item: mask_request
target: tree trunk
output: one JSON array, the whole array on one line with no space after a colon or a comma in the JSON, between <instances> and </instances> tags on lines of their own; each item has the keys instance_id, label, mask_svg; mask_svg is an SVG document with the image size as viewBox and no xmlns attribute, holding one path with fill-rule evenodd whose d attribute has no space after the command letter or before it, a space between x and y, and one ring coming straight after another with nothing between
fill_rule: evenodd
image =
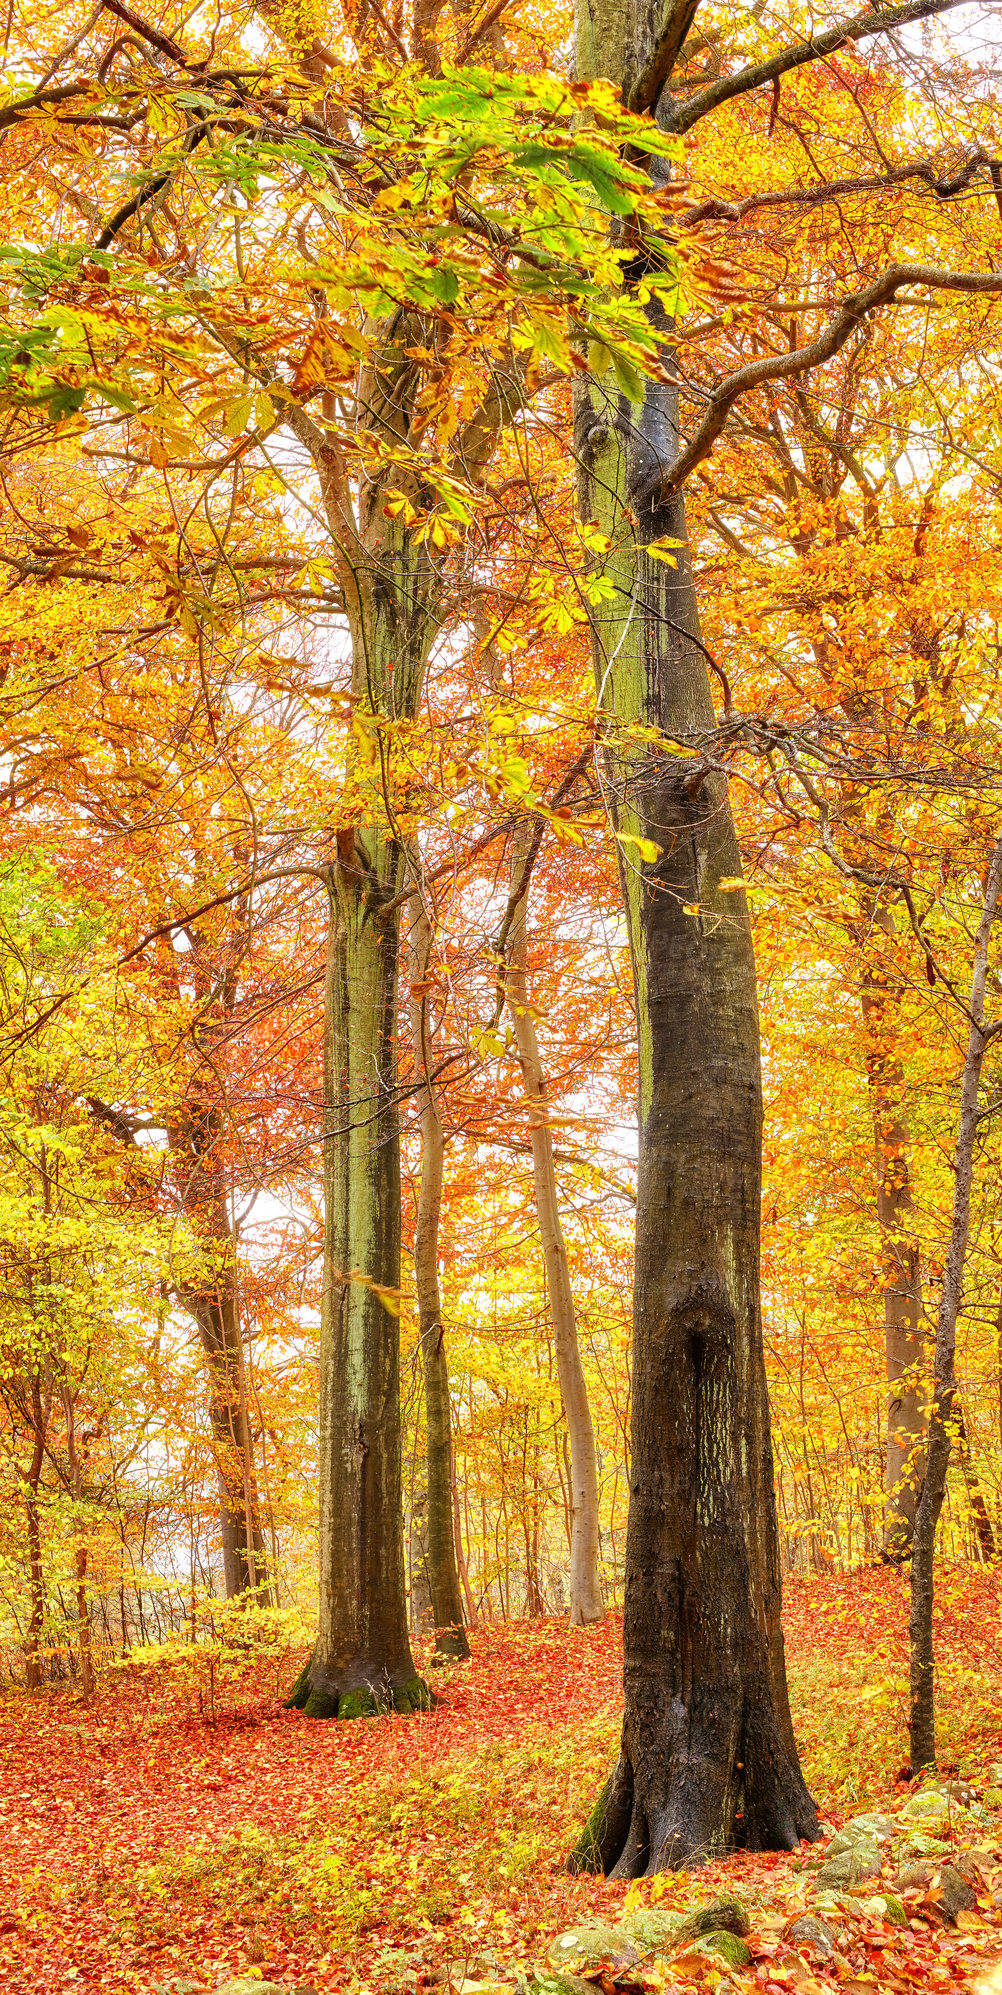
<instances>
[{"instance_id":1,"label":"tree trunk","mask_svg":"<svg viewBox=\"0 0 1002 1995\"><path fill-rule=\"evenodd\" d=\"M954 1162L955 1184L951 1230L945 1266L937 1325L927 1467L915 1521L909 1624L910 1650L910 1767L913 1778L935 1764L935 1707L933 1627L935 1536L945 1494L956 1396L955 1359L956 1328L961 1302L969 1232L979 1084L989 1032L983 1025L988 948L1002 880L1002 835L994 847L976 941L968 1015L970 1027L962 1080L960 1110Z\"/></svg>"},{"instance_id":2,"label":"tree trunk","mask_svg":"<svg viewBox=\"0 0 1002 1995\"><path fill-rule=\"evenodd\" d=\"M528 1106L537 1216L546 1274L557 1371L570 1444L571 1528L570 1561L570 1626L580 1626L603 1620L605 1612L600 1571L599 1486L594 1434L578 1340L567 1252L561 1223L545 1080L527 988L526 959L526 919L531 821L525 820L516 830L511 863L511 885L515 906L509 934L507 993Z\"/></svg>"},{"instance_id":3,"label":"tree trunk","mask_svg":"<svg viewBox=\"0 0 1002 1995\"><path fill-rule=\"evenodd\" d=\"M958 1448L971 1514L974 1524L980 1558L986 1563L994 1562L996 1555L995 1538L990 1518L971 1453L965 1418L958 1391L953 1402Z\"/></svg>"},{"instance_id":4,"label":"tree trunk","mask_svg":"<svg viewBox=\"0 0 1002 1995\"><path fill-rule=\"evenodd\" d=\"M889 980L879 967L869 969L862 983L861 1004L867 1043L866 1063L871 1098L877 1173L877 1215L880 1234L884 1298L886 1373L888 1386L883 1557L896 1565L910 1554L924 1463L922 1296L918 1245L915 1237L910 1156L910 1134L903 1104L904 1072L894 1044ZM866 911L873 928L893 938L893 914L884 904L874 908L872 901Z\"/></svg>"},{"instance_id":5,"label":"tree trunk","mask_svg":"<svg viewBox=\"0 0 1002 1995\"><path fill-rule=\"evenodd\" d=\"M267 1561L254 1462L254 1448L245 1386L235 1251L225 1184L216 1149L223 1135L208 1107L200 1119L188 1107L184 1120L189 1166L194 1140L192 1130L195 1122L212 1137L181 1189L185 1208L212 1268L203 1285L187 1284L178 1291L197 1328L209 1368L210 1388L208 1411L219 1493L220 1532L226 1597L231 1600L246 1591L256 1591L260 1599L267 1599ZM176 1144L181 1138L181 1130L171 1133Z\"/></svg>"},{"instance_id":6,"label":"tree trunk","mask_svg":"<svg viewBox=\"0 0 1002 1995\"><path fill-rule=\"evenodd\" d=\"M75 1552L75 1562L77 1626L82 1695L87 1702L94 1696L95 1682L91 1641L91 1634L86 1584L88 1557L86 1544L82 1541L77 1544Z\"/></svg>"},{"instance_id":7,"label":"tree trunk","mask_svg":"<svg viewBox=\"0 0 1002 1995\"><path fill-rule=\"evenodd\" d=\"M421 1170L414 1243L414 1260L426 1411L427 1573L435 1630L434 1662L468 1658L470 1651L465 1629L457 1562L454 1525L451 1405L438 1272L438 1242L444 1162L444 1131L431 1076L427 986L433 934L422 902L417 897L409 934L410 1020L421 1139Z\"/></svg>"},{"instance_id":8,"label":"tree trunk","mask_svg":"<svg viewBox=\"0 0 1002 1995\"><path fill-rule=\"evenodd\" d=\"M723 779L703 774L697 748L716 725L701 642L681 496L652 512L638 496L646 477L678 450L678 401L673 383L648 384L642 409L628 403L610 378L580 382L575 424L580 510L610 537L603 569L616 594L592 613L599 703L619 727L654 729L692 745L690 758L660 753L652 741L623 742L610 757L609 774L617 833L658 847L621 842L621 866L634 973L639 1045L639 1152L630 1481L624 1605L624 1723L619 1759L570 1863L629 1878L707 1859L739 1841L752 1848L789 1848L818 1834L816 1813L800 1771L788 1704L782 1631L780 1558L759 1298L761 1092L755 971L745 894L728 890L741 865ZM654 42L648 11L631 21L608 0L579 0L577 75L624 78ZM675 543L676 569L646 554L649 543L668 535Z\"/></svg>"},{"instance_id":9,"label":"tree trunk","mask_svg":"<svg viewBox=\"0 0 1002 1995\"><path fill-rule=\"evenodd\" d=\"M36 1427L31 1464L25 1478L26 1527L29 1558L29 1585L30 1615L24 1643L25 1681L27 1689L39 1688L44 1678L40 1650L45 1618L45 1594L38 1495L44 1456L44 1433L40 1417L40 1395L35 1384L33 1394L36 1416Z\"/></svg>"},{"instance_id":10,"label":"tree trunk","mask_svg":"<svg viewBox=\"0 0 1002 1995\"><path fill-rule=\"evenodd\" d=\"M338 833L338 858L330 869L330 917L325 997L324 1148L325 1236L320 1362L320 1601L317 1646L290 1699L310 1716L347 1718L382 1709L412 1710L428 1703L428 1692L415 1670L408 1636L403 1537L399 1381L400 1175L395 1029L398 962L398 913L382 911L400 890L402 855L398 843L367 827L365 837L349 829Z\"/></svg>"}]
</instances>

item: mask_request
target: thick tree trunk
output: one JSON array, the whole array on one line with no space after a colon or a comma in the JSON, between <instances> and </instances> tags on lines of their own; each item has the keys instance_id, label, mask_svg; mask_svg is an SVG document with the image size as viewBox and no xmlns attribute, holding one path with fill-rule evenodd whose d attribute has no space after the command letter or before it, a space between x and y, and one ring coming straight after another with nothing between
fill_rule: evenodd
<instances>
[{"instance_id":1,"label":"thick tree trunk","mask_svg":"<svg viewBox=\"0 0 1002 1995\"><path fill-rule=\"evenodd\" d=\"M759 1300L761 1098L754 962L745 896L722 885L741 871L724 783L655 750L646 761L620 759L612 770L620 833L657 844L659 857L637 859L638 846L624 844L623 875L634 965L639 1038L640 1132L634 1322L632 1441L624 1625L624 1730L619 1762L574 1860L632 1877L710 1856L739 1839L752 1847L790 1847L819 1831L800 1769L789 1715L780 1614L780 1560ZM618 548L606 567L618 584L618 603L596 623L596 668L602 701L611 715L694 741L714 726L688 558L684 508L680 499L644 520L636 542L624 529L633 478L647 467L635 412L622 405L613 413L587 388L577 413L583 515L601 520ZM670 455L677 421L672 391L658 388L645 415ZM647 557L639 540L669 535L680 544L676 571Z\"/></svg>"},{"instance_id":2,"label":"thick tree trunk","mask_svg":"<svg viewBox=\"0 0 1002 1995\"><path fill-rule=\"evenodd\" d=\"M457 1562L454 1527L451 1403L438 1271L438 1243L444 1163L444 1130L431 1076L427 991L433 933L420 898L416 899L409 935L410 1019L415 1075L419 1085L417 1108L421 1139L421 1170L414 1242L414 1268L418 1304L426 1419L426 1570L435 1630L434 1661L444 1662L469 1657Z\"/></svg>"},{"instance_id":3,"label":"thick tree trunk","mask_svg":"<svg viewBox=\"0 0 1002 1995\"><path fill-rule=\"evenodd\" d=\"M567 1251L561 1224L545 1079L528 993L526 967L526 917L531 823L527 820L516 829L511 872L513 897L517 896L509 934L507 994L528 1106L536 1208L546 1275L557 1371L570 1445L570 1624L577 1627L602 1620L605 1613L600 1570L601 1551L598 1474L594 1433L579 1346Z\"/></svg>"},{"instance_id":4,"label":"thick tree trunk","mask_svg":"<svg viewBox=\"0 0 1002 1995\"><path fill-rule=\"evenodd\" d=\"M412 1710L428 1703L428 1691L415 1671L408 1635L403 1540L399 1384L400 1176L395 1030L398 963L398 910L383 912L401 888L402 855L398 844L368 828L365 833L338 832L338 858L330 870L330 916L325 999L324 1144L325 1238L320 1361L320 1589L318 1638L313 1656L289 1700L314 1717L351 1717L382 1709Z\"/></svg>"},{"instance_id":5,"label":"thick tree trunk","mask_svg":"<svg viewBox=\"0 0 1002 1995\"><path fill-rule=\"evenodd\" d=\"M887 1382L888 1386L883 1557L896 1565L910 1554L924 1461L922 1297L918 1243L915 1239L909 1131L904 1105L904 1071L894 1043L893 1003L887 976L877 966L865 976L860 994L867 1046L866 1059L872 1109L877 1175L877 1216L881 1242ZM866 912L872 926L892 938L894 931L893 913L883 903L875 909L871 902Z\"/></svg>"},{"instance_id":6,"label":"thick tree trunk","mask_svg":"<svg viewBox=\"0 0 1002 1995\"><path fill-rule=\"evenodd\" d=\"M945 1265L937 1325L927 1467L916 1517L911 1571L910 1636L910 1766L913 1777L935 1765L935 1706L933 1624L935 1538L945 1493L956 1399L955 1346L969 1234L974 1155L978 1123L978 1092L988 1033L983 1025L988 948L1002 881L1002 835L992 855L976 942L968 1013L970 1026L963 1074L954 1167L955 1184L951 1230Z\"/></svg>"},{"instance_id":7,"label":"thick tree trunk","mask_svg":"<svg viewBox=\"0 0 1002 1995\"><path fill-rule=\"evenodd\" d=\"M684 503L680 497L652 512L637 496L659 462L670 463L678 447L678 402L673 384L648 384L642 410L628 403L609 378L579 386L575 428L580 510L610 536L604 571L617 593L592 616L600 704L618 724L657 730L692 746L691 760L659 752L657 745L614 746L610 770L634 971L639 1045L639 1153L630 1482L624 1605L624 1720L620 1758L570 1862L626 1878L707 1859L739 1841L753 1848L789 1848L818 1834L817 1817L800 1770L789 1710L780 1615L780 1555L759 1300L761 1093L755 972L746 897L727 888L741 871L725 784L700 768L698 742L715 727L688 553ZM580 0L577 74L622 80L652 46L655 31L647 7L631 18L608 0ZM677 543L675 568L646 554L647 544L667 536Z\"/></svg>"}]
</instances>

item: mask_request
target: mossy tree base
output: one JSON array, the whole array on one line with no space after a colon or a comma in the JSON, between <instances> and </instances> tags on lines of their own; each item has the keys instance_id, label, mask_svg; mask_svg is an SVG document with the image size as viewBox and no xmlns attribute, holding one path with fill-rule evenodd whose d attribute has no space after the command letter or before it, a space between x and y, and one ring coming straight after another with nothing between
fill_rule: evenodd
<instances>
[{"instance_id":1,"label":"mossy tree base","mask_svg":"<svg viewBox=\"0 0 1002 1995\"><path fill-rule=\"evenodd\" d=\"M673 1869L695 1868L740 1846L755 1850L793 1850L801 1840L816 1841L819 1834L817 1815L796 1760L787 1754L777 1728L769 1725L768 1752L754 1752L748 1732L738 1748L744 1762L740 1770L723 1767L720 1755L710 1752L671 1764L670 1751L645 1756L636 1770L624 1748L565 1867L573 1873L603 1874L618 1879L631 1879Z\"/></svg>"},{"instance_id":2,"label":"mossy tree base","mask_svg":"<svg viewBox=\"0 0 1002 1995\"><path fill-rule=\"evenodd\" d=\"M402 1715L432 1708L432 1695L426 1682L411 1669L409 1673L381 1668L370 1661L356 1661L334 1675L314 1656L305 1665L284 1704L284 1708L301 1710L308 1717L319 1719L349 1719L398 1713Z\"/></svg>"}]
</instances>

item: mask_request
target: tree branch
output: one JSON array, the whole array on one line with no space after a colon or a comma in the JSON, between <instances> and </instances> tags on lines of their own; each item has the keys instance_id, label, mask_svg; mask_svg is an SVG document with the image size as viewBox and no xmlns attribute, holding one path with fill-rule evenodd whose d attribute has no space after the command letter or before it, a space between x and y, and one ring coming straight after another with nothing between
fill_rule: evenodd
<instances>
[{"instance_id":1,"label":"tree branch","mask_svg":"<svg viewBox=\"0 0 1002 1995\"><path fill-rule=\"evenodd\" d=\"M724 102L775 81L795 68L835 53L848 44L889 32L916 21L935 17L961 4L963 0L910 0L909 4L865 12L802 43L786 48L772 57L744 68L707 86L680 103L671 102L657 118L662 129L676 134L689 130L705 116Z\"/></svg>"},{"instance_id":2,"label":"tree branch","mask_svg":"<svg viewBox=\"0 0 1002 1995\"><path fill-rule=\"evenodd\" d=\"M929 161L912 162L884 175L855 177L820 183L811 187L752 194L733 202L711 199L697 203L679 216L680 226L694 227L705 221L717 220L738 221L750 212L788 205L811 206L851 194L885 190L913 179L922 180L939 199L948 199L965 190L979 168L987 165L995 177L999 167L990 154L978 147L954 173L937 177Z\"/></svg>"},{"instance_id":3,"label":"tree branch","mask_svg":"<svg viewBox=\"0 0 1002 1995\"><path fill-rule=\"evenodd\" d=\"M903 287L925 287L977 294L1002 292L1002 273L946 270L918 264L894 264L862 290L847 297L827 328L811 344L790 352L763 357L727 375L710 397L707 412L688 444L669 466L655 468L629 496L638 511L657 508L675 494L709 453L723 429L731 409L743 395L771 380L795 378L813 370L834 356L845 345L866 315L891 301Z\"/></svg>"},{"instance_id":4,"label":"tree branch","mask_svg":"<svg viewBox=\"0 0 1002 1995\"><path fill-rule=\"evenodd\" d=\"M638 76L624 94L630 111L639 112L651 109L657 102L665 83L671 74L681 49L691 29L700 0L669 0L668 8L651 52Z\"/></svg>"}]
</instances>

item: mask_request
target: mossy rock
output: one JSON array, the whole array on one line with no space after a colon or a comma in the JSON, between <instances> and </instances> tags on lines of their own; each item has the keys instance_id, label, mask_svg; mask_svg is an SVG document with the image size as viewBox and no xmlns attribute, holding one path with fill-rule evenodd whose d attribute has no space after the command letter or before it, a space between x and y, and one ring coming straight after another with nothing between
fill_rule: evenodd
<instances>
[{"instance_id":1,"label":"mossy rock","mask_svg":"<svg viewBox=\"0 0 1002 1995\"><path fill-rule=\"evenodd\" d=\"M899 1926L906 1926L908 1922L908 1915L900 1900L890 1893L882 1893L863 1901L862 1909L872 1917L877 1918L888 1924Z\"/></svg>"},{"instance_id":2,"label":"mossy rock","mask_svg":"<svg viewBox=\"0 0 1002 1995\"><path fill-rule=\"evenodd\" d=\"M696 1940L702 1935L727 1931L743 1938L751 1930L751 1921L747 1908L741 1900L731 1894L724 1894L714 1899L707 1905L687 1915L677 1930L676 1944L689 1939Z\"/></svg>"},{"instance_id":3,"label":"mossy rock","mask_svg":"<svg viewBox=\"0 0 1002 1995\"><path fill-rule=\"evenodd\" d=\"M892 1840L899 1831L901 1825L886 1814L864 1813L850 1819L842 1831L842 1835L850 1835L857 1840L879 1843Z\"/></svg>"},{"instance_id":4,"label":"mossy rock","mask_svg":"<svg viewBox=\"0 0 1002 1995\"><path fill-rule=\"evenodd\" d=\"M697 1951L711 1954L723 1959L728 1966L736 1968L750 1965L752 1961L752 1954L744 1939L731 1930L723 1929L705 1934L696 1944Z\"/></svg>"},{"instance_id":5,"label":"mossy rock","mask_svg":"<svg viewBox=\"0 0 1002 1995\"><path fill-rule=\"evenodd\" d=\"M610 1926L597 1923L589 1926L569 1930L555 1939L547 1949L547 1958L554 1966L572 1971L580 1967L623 1966L635 1965L640 1956L630 1933L623 1926Z\"/></svg>"},{"instance_id":6,"label":"mossy rock","mask_svg":"<svg viewBox=\"0 0 1002 1995\"><path fill-rule=\"evenodd\" d=\"M705 1960L722 1961L730 1968L742 1968L751 1965L753 1957L744 1939L732 1931L724 1929L702 1934L698 1939L689 1942L682 1954L673 1955L673 1966L685 1967L686 1963Z\"/></svg>"},{"instance_id":7,"label":"mossy rock","mask_svg":"<svg viewBox=\"0 0 1002 1995\"><path fill-rule=\"evenodd\" d=\"M622 1928L627 1932L642 1955L647 1957L664 1951L675 1944L683 1918L682 1914L665 1909L649 1908L641 1908L623 1918Z\"/></svg>"},{"instance_id":8,"label":"mossy rock","mask_svg":"<svg viewBox=\"0 0 1002 1995\"><path fill-rule=\"evenodd\" d=\"M534 1975L520 1985L520 1989L525 1991L525 1995L596 1995L596 1987L594 1982L571 1973L555 1971Z\"/></svg>"},{"instance_id":9,"label":"mossy rock","mask_svg":"<svg viewBox=\"0 0 1002 1995\"><path fill-rule=\"evenodd\" d=\"M218 1985L212 1995L293 1995L286 1985L244 1977L237 1977Z\"/></svg>"},{"instance_id":10,"label":"mossy rock","mask_svg":"<svg viewBox=\"0 0 1002 1995\"><path fill-rule=\"evenodd\" d=\"M911 1796L902 1806L901 1815L903 1822L911 1823L940 1821L946 1816L949 1810L948 1798L941 1791L934 1789L928 1789Z\"/></svg>"},{"instance_id":11,"label":"mossy rock","mask_svg":"<svg viewBox=\"0 0 1002 1995\"><path fill-rule=\"evenodd\" d=\"M793 1922L788 1931L789 1940L797 1947L808 1946L823 1958L829 1958L834 1950L834 1935L831 1930L821 1919L809 1914L803 1914Z\"/></svg>"},{"instance_id":12,"label":"mossy rock","mask_svg":"<svg viewBox=\"0 0 1002 1995\"><path fill-rule=\"evenodd\" d=\"M881 1873L881 1859L877 1845L860 1843L828 1858L815 1874L814 1883L818 1889L838 1891L848 1889L870 1878L879 1878Z\"/></svg>"}]
</instances>

